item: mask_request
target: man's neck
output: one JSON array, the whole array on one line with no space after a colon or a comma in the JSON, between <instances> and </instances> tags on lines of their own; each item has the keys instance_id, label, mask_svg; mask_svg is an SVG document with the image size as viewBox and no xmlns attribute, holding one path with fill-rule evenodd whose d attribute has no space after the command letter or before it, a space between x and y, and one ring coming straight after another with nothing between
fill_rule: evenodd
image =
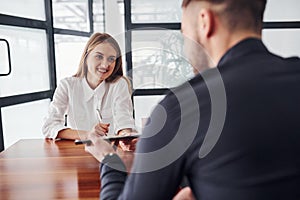
<instances>
[{"instance_id":1,"label":"man's neck","mask_svg":"<svg viewBox=\"0 0 300 200\"><path fill-rule=\"evenodd\" d=\"M261 35L256 33L250 32L246 32L232 33L226 32L228 33L220 34L218 35L220 36L216 36L213 38L211 38L211 40L209 44L208 50L212 59L213 59L215 66L216 66L224 54L231 48L237 44L241 41L247 38L256 38L261 39Z\"/></svg>"}]
</instances>

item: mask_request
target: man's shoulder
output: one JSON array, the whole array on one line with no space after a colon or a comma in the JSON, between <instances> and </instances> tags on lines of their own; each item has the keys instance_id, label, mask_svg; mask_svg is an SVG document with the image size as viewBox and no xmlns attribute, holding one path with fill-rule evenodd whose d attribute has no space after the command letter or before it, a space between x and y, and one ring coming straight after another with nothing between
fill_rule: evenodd
<instances>
[{"instance_id":1,"label":"man's shoulder","mask_svg":"<svg viewBox=\"0 0 300 200\"><path fill-rule=\"evenodd\" d=\"M171 88L169 92L167 93L165 98L161 101L162 104L179 103L186 102L190 102L194 100L197 101L199 98L199 96L203 96L208 93L207 81L209 82L214 79L212 78L219 75L218 71L215 70L217 69L210 69L198 75L197 75L191 79L174 88Z\"/></svg>"},{"instance_id":2,"label":"man's shoulder","mask_svg":"<svg viewBox=\"0 0 300 200\"><path fill-rule=\"evenodd\" d=\"M300 57L295 56L291 57L284 58L282 59L293 64L296 63L294 64L299 64L300 62Z\"/></svg>"},{"instance_id":3,"label":"man's shoulder","mask_svg":"<svg viewBox=\"0 0 300 200\"><path fill-rule=\"evenodd\" d=\"M258 63L256 64L260 67L261 66L265 68L265 70L276 71L283 73L283 72L288 73L299 73L300 62L300 58L296 56L288 57L284 57L273 53L269 53L266 57L252 61L254 63Z\"/></svg>"},{"instance_id":4,"label":"man's shoulder","mask_svg":"<svg viewBox=\"0 0 300 200\"><path fill-rule=\"evenodd\" d=\"M190 92L199 92L207 90L208 83L209 85L211 81L222 80L220 70L219 72L218 68L214 67L206 70L194 76L194 77L175 88L174 88L173 92L181 92L185 93Z\"/></svg>"}]
</instances>

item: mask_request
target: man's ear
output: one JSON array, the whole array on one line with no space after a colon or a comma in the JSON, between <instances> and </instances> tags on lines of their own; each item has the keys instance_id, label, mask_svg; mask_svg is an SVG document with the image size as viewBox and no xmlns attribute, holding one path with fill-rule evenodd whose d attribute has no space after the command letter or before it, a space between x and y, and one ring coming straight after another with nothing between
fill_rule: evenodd
<instances>
[{"instance_id":1,"label":"man's ear","mask_svg":"<svg viewBox=\"0 0 300 200\"><path fill-rule=\"evenodd\" d=\"M208 38L213 34L215 26L215 22L214 15L212 11L208 9L201 9L198 15L198 30L202 37Z\"/></svg>"}]
</instances>

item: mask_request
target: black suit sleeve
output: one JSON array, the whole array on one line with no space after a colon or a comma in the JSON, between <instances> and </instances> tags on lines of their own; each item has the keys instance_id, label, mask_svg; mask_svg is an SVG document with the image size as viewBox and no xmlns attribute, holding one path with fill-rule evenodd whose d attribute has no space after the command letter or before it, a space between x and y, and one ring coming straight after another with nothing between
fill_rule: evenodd
<instances>
[{"instance_id":1,"label":"black suit sleeve","mask_svg":"<svg viewBox=\"0 0 300 200\"><path fill-rule=\"evenodd\" d=\"M110 156L106 156L103 160L100 167L101 175L101 186L100 199L102 200L117 199L120 193L122 192L124 184L126 180L127 173L126 172L126 168L124 164L117 154L114 154Z\"/></svg>"}]
</instances>

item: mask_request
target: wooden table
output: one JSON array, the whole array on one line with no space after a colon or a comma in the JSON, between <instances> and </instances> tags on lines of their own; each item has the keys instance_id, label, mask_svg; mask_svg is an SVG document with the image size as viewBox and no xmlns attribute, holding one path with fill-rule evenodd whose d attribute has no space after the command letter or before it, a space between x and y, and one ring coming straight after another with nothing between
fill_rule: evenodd
<instances>
[{"instance_id":1,"label":"wooden table","mask_svg":"<svg viewBox=\"0 0 300 200\"><path fill-rule=\"evenodd\" d=\"M99 165L98 161L85 151L83 145L74 145L74 141L66 140L55 141L51 140L35 139L29 140L20 140L6 150L0 153L0 199L3 200L17 199L15 200L34 199L44 200L53 199L99 199L100 182L99 177ZM133 159L132 154L123 154L127 166L129 169Z\"/></svg>"}]
</instances>

